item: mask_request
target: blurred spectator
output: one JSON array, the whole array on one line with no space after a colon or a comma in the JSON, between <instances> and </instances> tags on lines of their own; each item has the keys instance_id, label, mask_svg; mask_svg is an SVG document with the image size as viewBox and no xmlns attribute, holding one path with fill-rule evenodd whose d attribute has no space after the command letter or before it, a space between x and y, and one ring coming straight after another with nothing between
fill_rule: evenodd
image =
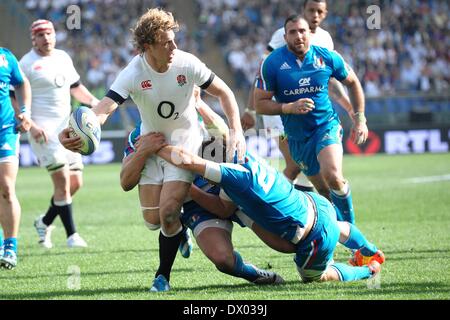
<instances>
[{"instance_id":1,"label":"blurred spectator","mask_svg":"<svg viewBox=\"0 0 450 320\"><path fill-rule=\"evenodd\" d=\"M50 19L54 23L57 34L58 47L67 51L73 59L84 80L88 82L90 88L106 91L117 74L132 58L136 53L133 47L130 28L134 27L136 20L147 8L156 7L163 7L171 11L165 0L65 0L20 0L36 19L41 18ZM79 5L82 14L81 23L81 30L68 30L65 24L67 15L66 10L69 5ZM180 20L180 31L177 35L177 42L180 48L193 53L198 53L197 46L188 33L184 24ZM182 17L176 17L179 21Z\"/></svg>"},{"instance_id":2,"label":"blurred spectator","mask_svg":"<svg viewBox=\"0 0 450 320\"><path fill-rule=\"evenodd\" d=\"M328 2L328 16L323 26L333 37L336 48L352 66L363 84L368 96L382 96L387 94L417 91L436 93L446 93L449 88L450 66L449 2L445 0L388 0L384 1L364 0L332 1ZM114 76L136 53L132 47L130 29L135 23L132 17L139 17L147 8L159 6L172 11L166 0L20 0L35 17L54 20L59 45L71 55L77 67L89 84L105 90ZM302 2L297 0L191 0L198 8L198 29L188 31L181 16L176 17L180 23L180 31L177 35L177 41L180 48L198 55L207 53L203 42L208 33L212 35L222 50L224 60L233 73L236 87L246 89L251 85L268 41L275 30L282 26L286 17L301 10ZM67 30L65 25L66 7L72 4L80 5L82 14L82 30ZM381 9L381 29L369 30L365 24L368 17L366 12L368 5L378 5Z\"/></svg>"}]
</instances>

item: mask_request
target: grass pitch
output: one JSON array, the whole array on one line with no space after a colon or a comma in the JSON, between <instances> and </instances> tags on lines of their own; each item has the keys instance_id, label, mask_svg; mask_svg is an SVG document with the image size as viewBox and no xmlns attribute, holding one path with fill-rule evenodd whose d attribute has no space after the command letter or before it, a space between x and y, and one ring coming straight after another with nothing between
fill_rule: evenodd
<instances>
[{"instance_id":1,"label":"grass pitch","mask_svg":"<svg viewBox=\"0 0 450 320\"><path fill-rule=\"evenodd\" d=\"M387 260L378 281L363 281L348 283L325 283L301 284L291 255L278 253L266 247L248 230L235 226L233 236L235 247L246 260L262 268L269 268L280 273L286 280L286 285L257 287L243 280L220 273L203 255L196 245L190 259L184 259L178 254L172 273L170 292L160 294L148 293L158 262L157 232L150 232L143 225L136 191L125 193L119 187L119 165L87 166L85 170L85 185L75 197L74 205L75 219L79 233L88 241L89 249L67 249L63 227L58 218L55 223L57 227L53 234L54 249L48 250L39 247L33 223L36 216L46 211L52 192L50 179L44 170L39 168L20 169L16 190L22 206L22 217L19 241L19 265L14 271L0 270L0 299L174 299L263 300L337 299L450 299L450 180L444 178L450 174L450 153L437 155L352 157L346 156L344 160L344 172L351 185L356 213L356 222L365 235L385 252ZM347 261L349 254L341 246L336 249L335 261ZM437 176L434 182L411 181L410 178Z\"/></svg>"}]
</instances>

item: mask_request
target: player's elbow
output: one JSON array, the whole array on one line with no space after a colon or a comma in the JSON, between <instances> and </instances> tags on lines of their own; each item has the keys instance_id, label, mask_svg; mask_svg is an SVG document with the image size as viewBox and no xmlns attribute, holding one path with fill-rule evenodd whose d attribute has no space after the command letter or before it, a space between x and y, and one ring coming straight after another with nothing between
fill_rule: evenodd
<instances>
[{"instance_id":1,"label":"player's elbow","mask_svg":"<svg viewBox=\"0 0 450 320\"><path fill-rule=\"evenodd\" d=\"M134 187L133 185L128 183L124 182L121 181L121 186L123 190L123 191L127 192L132 190Z\"/></svg>"},{"instance_id":2,"label":"player's elbow","mask_svg":"<svg viewBox=\"0 0 450 320\"><path fill-rule=\"evenodd\" d=\"M137 184L132 183L124 182L121 181L121 186L123 190L123 191L127 192L133 190L136 185Z\"/></svg>"},{"instance_id":3,"label":"player's elbow","mask_svg":"<svg viewBox=\"0 0 450 320\"><path fill-rule=\"evenodd\" d=\"M123 191L127 192L130 191L137 185L138 181L132 177L129 176L122 172L121 171L120 180L120 184L123 190Z\"/></svg>"}]
</instances>

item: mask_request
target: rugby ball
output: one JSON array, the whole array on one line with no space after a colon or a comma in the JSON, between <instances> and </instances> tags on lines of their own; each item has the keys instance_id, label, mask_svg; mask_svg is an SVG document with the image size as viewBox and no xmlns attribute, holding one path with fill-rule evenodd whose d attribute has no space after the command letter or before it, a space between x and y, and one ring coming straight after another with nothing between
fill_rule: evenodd
<instances>
[{"instance_id":1,"label":"rugby ball","mask_svg":"<svg viewBox=\"0 0 450 320\"><path fill-rule=\"evenodd\" d=\"M79 151L83 155L89 155L93 153L98 147L100 142L101 136L101 127L97 118L96 114L89 108L85 106L81 106L74 111L73 111L70 117L69 122L69 128L71 129L69 135L72 137L76 136L80 137L83 144Z\"/></svg>"}]
</instances>

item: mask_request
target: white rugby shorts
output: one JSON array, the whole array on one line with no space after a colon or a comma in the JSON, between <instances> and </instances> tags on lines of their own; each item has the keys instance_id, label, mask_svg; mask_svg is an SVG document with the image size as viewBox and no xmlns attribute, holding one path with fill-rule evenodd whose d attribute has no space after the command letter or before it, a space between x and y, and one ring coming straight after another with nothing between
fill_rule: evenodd
<instances>
[{"instance_id":1,"label":"white rugby shorts","mask_svg":"<svg viewBox=\"0 0 450 320\"><path fill-rule=\"evenodd\" d=\"M177 181L181 181L189 183L193 182L195 174L186 170L177 167L159 157L154 155L147 159L145 167L142 172L139 184L144 185L150 184L151 185L161 185L165 182Z\"/></svg>"},{"instance_id":2,"label":"white rugby shorts","mask_svg":"<svg viewBox=\"0 0 450 320\"><path fill-rule=\"evenodd\" d=\"M84 166L83 166L81 154L73 152L64 148L59 141L57 136L50 136L47 143L38 143L31 137L31 133L28 136L31 147L38 160L40 166L47 168L49 172L51 172L65 165L69 165L69 170L82 170Z\"/></svg>"}]
</instances>

